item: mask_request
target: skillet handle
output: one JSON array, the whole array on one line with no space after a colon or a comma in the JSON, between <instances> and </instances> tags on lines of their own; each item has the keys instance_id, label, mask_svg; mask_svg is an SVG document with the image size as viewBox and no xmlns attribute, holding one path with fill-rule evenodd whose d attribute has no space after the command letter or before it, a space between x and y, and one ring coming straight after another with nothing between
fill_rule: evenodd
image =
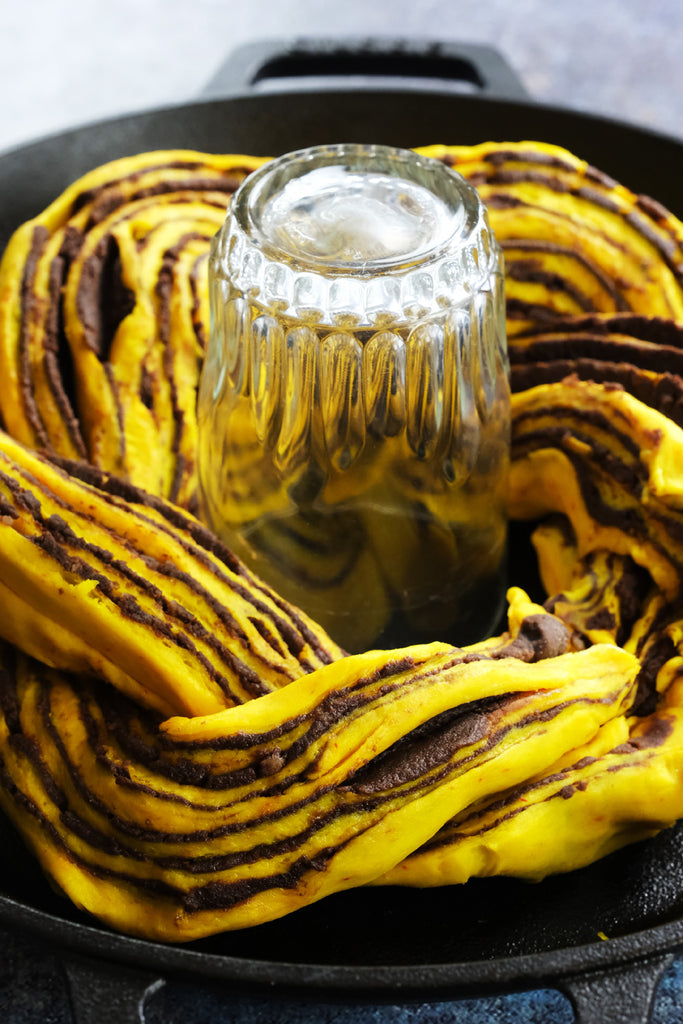
<instances>
[{"instance_id":1,"label":"skillet handle","mask_svg":"<svg viewBox=\"0 0 683 1024\"><path fill-rule=\"evenodd\" d=\"M352 37L337 39L285 39L246 44L233 51L211 79L203 91L203 98L219 98L247 92L278 91L309 88L386 88L388 83L414 89L435 88L508 99L529 100L529 95L519 77L499 51L492 47L477 44L399 39L365 39Z\"/></svg>"},{"instance_id":2,"label":"skillet handle","mask_svg":"<svg viewBox=\"0 0 683 1024\"><path fill-rule=\"evenodd\" d=\"M145 1024L145 1001L165 984L165 980L154 974L118 964L110 965L73 954L64 959L64 967L67 977L74 1024Z\"/></svg>"},{"instance_id":3,"label":"skillet handle","mask_svg":"<svg viewBox=\"0 0 683 1024\"><path fill-rule=\"evenodd\" d=\"M556 985L569 999L576 1013L575 1024L649 1024L656 991L663 975L673 962L674 954L669 953L651 957L637 962L562 978Z\"/></svg>"}]
</instances>

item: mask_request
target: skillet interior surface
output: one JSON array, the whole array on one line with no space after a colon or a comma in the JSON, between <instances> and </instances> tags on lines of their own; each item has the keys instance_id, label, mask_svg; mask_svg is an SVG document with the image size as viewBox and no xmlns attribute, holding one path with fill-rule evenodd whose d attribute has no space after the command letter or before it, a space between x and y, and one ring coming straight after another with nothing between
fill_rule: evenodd
<instances>
[{"instance_id":1,"label":"skillet interior surface","mask_svg":"<svg viewBox=\"0 0 683 1024\"><path fill-rule=\"evenodd\" d=\"M368 985L356 968L391 968L393 986L412 967L416 986L433 988L438 975L420 974L421 967L464 964L473 980L487 976L486 965L518 962L518 958L535 957L534 974L553 969L552 954L586 946L601 950L600 935L633 940L632 954L683 941L683 824L654 839L619 852L585 869L533 885L502 879L477 880L465 886L431 890L369 889L340 894L278 922L202 941L170 954L176 966L237 979L247 966L270 965L269 980L306 984ZM635 190L647 193L683 215L683 144L630 126L531 104L448 95L389 91L251 96L193 104L105 122L55 136L0 156L0 247L16 226L42 209L77 176L107 159L156 148L185 148L269 155L314 143L348 140L411 146L440 142L469 144L487 140L537 139L564 145ZM34 927L49 919L58 925L49 934L67 940L87 923L101 935L101 952L125 959L126 941L99 928L51 890L13 832L3 829L0 841L0 920L32 925L22 909L39 911ZM524 530L513 532L510 580L525 586L531 552ZM147 959L158 964L164 957L164 948L144 943ZM342 972L322 974L310 965L327 965Z\"/></svg>"}]
</instances>

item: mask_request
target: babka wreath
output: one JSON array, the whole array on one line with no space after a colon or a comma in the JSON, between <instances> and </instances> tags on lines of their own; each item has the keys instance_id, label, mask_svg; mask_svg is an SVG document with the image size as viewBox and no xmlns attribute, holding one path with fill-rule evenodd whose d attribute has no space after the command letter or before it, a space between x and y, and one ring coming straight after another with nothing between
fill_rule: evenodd
<instances>
[{"instance_id":1,"label":"babka wreath","mask_svg":"<svg viewBox=\"0 0 683 1024\"><path fill-rule=\"evenodd\" d=\"M0 803L53 882L79 907L124 933L175 943L272 920L334 892L362 885L444 886L494 874L536 879L581 867L623 845L652 836L683 815L683 224L653 200L635 194L562 148L535 142L423 149L477 186L504 254L513 423L509 518L529 523L545 597L511 580L506 630L462 648L439 643L347 656L323 630L249 571L198 519L196 394L208 333L207 254L234 190L263 160L180 151L147 153L96 168L12 236L0 267L0 637Z\"/></svg>"}]
</instances>

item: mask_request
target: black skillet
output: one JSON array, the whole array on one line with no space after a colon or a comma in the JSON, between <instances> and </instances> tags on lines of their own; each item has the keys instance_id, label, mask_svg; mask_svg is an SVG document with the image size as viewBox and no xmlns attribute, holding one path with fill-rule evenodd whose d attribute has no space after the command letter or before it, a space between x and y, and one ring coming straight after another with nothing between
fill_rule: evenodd
<instances>
[{"instance_id":1,"label":"black skillet","mask_svg":"<svg viewBox=\"0 0 683 1024\"><path fill-rule=\"evenodd\" d=\"M639 1024L648 1020L655 986L683 943L683 825L614 855L588 868L532 886L504 879L480 880L466 886L423 891L372 889L341 894L278 922L176 948L115 935L83 916L51 891L11 830L3 829L0 845L0 924L34 933L65 955L77 1024L133 1024L144 1020L144 996L163 978L183 976L221 983L230 991L268 988L275 999L293 994L311 1000L436 1001L499 991L555 986L568 994L581 1022ZM484 47L353 41L341 43L305 42L243 49L227 62L208 87L212 99L95 124L40 141L0 156L0 247L19 223L39 211L79 174L108 159L155 148L181 148L268 155L321 142L352 141L414 146L440 142L469 144L487 140L537 139L564 145L635 190L650 194L683 216L683 142L621 123L534 104L500 56ZM517 550L523 567L529 552L521 539ZM329 78L343 75L343 88Z\"/></svg>"}]
</instances>

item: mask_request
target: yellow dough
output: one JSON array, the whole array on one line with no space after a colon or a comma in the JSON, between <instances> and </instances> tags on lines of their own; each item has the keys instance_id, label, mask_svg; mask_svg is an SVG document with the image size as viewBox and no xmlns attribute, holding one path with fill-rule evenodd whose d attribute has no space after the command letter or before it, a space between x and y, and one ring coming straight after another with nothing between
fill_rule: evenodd
<instances>
[{"instance_id":1,"label":"yellow dough","mask_svg":"<svg viewBox=\"0 0 683 1024\"><path fill-rule=\"evenodd\" d=\"M0 410L5 429L0 435L0 803L54 883L82 910L126 933L175 943L266 922L354 885L459 885L474 876L504 874L535 880L579 867L672 825L683 812L683 227L672 214L559 147L532 141L427 148L478 187L505 255L513 423L508 508L512 519L529 520L545 596L540 604L512 579L506 632L460 649L440 643L346 656L321 628L259 580L196 519L196 391L208 329L205 258L236 186L262 159L174 151L139 155L94 169L13 236L0 265ZM376 542L378 580L398 573ZM330 550L330 575L349 552L340 544ZM246 443L243 456L258 474L258 457ZM385 615L379 585L373 615Z\"/></svg>"}]
</instances>

